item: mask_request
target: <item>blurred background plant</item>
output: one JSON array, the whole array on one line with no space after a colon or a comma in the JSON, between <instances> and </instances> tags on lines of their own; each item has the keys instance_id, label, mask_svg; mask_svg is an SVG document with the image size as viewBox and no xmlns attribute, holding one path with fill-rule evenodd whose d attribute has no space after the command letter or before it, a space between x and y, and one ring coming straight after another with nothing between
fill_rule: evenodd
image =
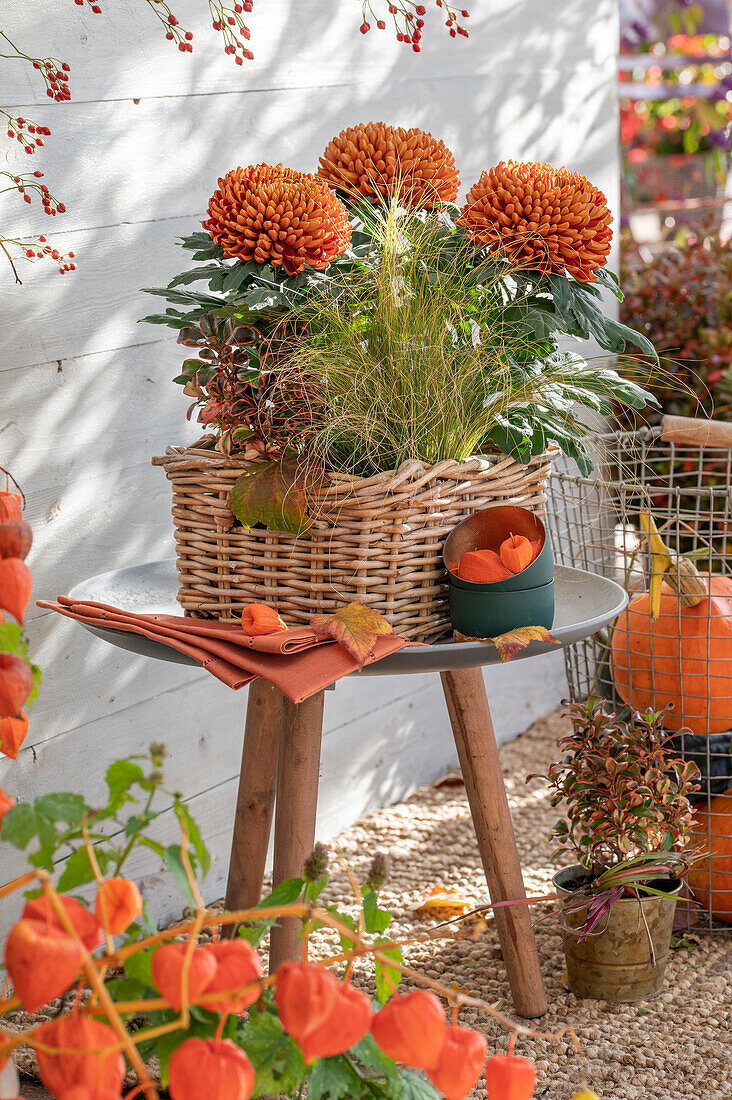
<instances>
[{"instance_id":1,"label":"blurred background plant","mask_svg":"<svg viewBox=\"0 0 732 1100\"><path fill-rule=\"evenodd\" d=\"M732 412L732 246L711 226L696 232L688 232L681 240L645 262L636 243L629 237L623 256L622 280L625 296L621 306L621 316L625 323L636 328L649 338L662 358L664 370L653 374L651 385L661 408L648 407L650 422L658 421L662 414L729 417Z\"/></svg>"},{"instance_id":2,"label":"blurred background plant","mask_svg":"<svg viewBox=\"0 0 732 1100\"><path fill-rule=\"evenodd\" d=\"M621 48L619 64L621 179L621 286L625 295L620 317L652 340L664 364L650 385L661 407L647 410L652 424L663 413L728 417L732 401L732 339L730 299L732 272L730 249L729 163L732 144L732 60L730 56L730 15L727 0L621 0Z\"/></svg>"},{"instance_id":3,"label":"blurred background plant","mask_svg":"<svg viewBox=\"0 0 732 1100\"><path fill-rule=\"evenodd\" d=\"M646 0L628 0L621 4L621 49L619 72L623 222L632 226L636 240L651 240L701 217L721 220L729 160L732 113L732 64L730 60L729 14L724 0L706 0L705 4L674 0L661 4Z\"/></svg>"}]
</instances>

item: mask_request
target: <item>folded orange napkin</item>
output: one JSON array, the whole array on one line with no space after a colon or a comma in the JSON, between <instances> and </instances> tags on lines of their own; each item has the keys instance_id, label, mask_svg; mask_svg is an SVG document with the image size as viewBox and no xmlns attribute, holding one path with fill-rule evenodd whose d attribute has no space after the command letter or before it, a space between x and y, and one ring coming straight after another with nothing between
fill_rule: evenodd
<instances>
[{"instance_id":1,"label":"folded orange napkin","mask_svg":"<svg viewBox=\"0 0 732 1100\"><path fill-rule=\"evenodd\" d=\"M252 638L246 635L239 624L159 614L137 614L91 601L79 601L60 595L56 601L36 601L39 607L52 610L79 622L143 636L167 646L194 659L226 685L237 691L260 675L273 684L295 703L300 702L358 669L357 661L343 646L332 639L318 639L310 627L297 628ZM379 635L365 664L371 664L412 643L395 634Z\"/></svg>"}]
</instances>

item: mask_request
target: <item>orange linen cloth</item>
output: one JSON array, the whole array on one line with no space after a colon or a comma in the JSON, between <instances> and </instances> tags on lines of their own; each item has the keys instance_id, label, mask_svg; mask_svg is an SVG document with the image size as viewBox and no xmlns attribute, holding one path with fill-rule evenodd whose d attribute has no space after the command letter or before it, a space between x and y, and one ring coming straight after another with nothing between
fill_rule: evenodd
<instances>
[{"instance_id":1,"label":"orange linen cloth","mask_svg":"<svg viewBox=\"0 0 732 1100\"><path fill-rule=\"evenodd\" d=\"M343 646L332 639L317 639L311 628L303 627L252 638L246 635L239 624L161 614L138 614L91 601L76 601L60 595L56 601L37 601L37 606L55 611L79 622L143 636L167 646L196 660L224 684L236 691L259 676L263 676L296 704L358 669L357 661ZM379 635L365 664L373 663L412 643L395 634Z\"/></svg>"}]
</instances>

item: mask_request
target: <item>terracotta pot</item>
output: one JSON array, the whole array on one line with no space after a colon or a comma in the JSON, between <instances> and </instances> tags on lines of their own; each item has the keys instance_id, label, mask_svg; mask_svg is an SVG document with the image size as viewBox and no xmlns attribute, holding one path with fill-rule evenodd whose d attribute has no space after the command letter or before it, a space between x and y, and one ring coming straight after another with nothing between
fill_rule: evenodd
<instances>
[{"instance_id":1,"label":"terracotta pot","mask_svg":"<svg viewBox=\"0 0 732 1100\"><path fill-rule=\"evenodd\" d=\"M662 992L677 898L648 896L639 901L633 898L622 899L613 905L606 920L600 922L597 929L580 942L572 930L581 927L586 917L587 909L573 907L583 896L576 880L585 874L578 865L558 872L553 881L557 891L566 897L562 902L562 923L565 935L564 947L569 988L579 996L619 1003L631 1003L656 997ZM682 884L678 879L657 886L670 894L678 895ZM567 908L571 896L572 912Z\"/></svg>"}]
</instances>

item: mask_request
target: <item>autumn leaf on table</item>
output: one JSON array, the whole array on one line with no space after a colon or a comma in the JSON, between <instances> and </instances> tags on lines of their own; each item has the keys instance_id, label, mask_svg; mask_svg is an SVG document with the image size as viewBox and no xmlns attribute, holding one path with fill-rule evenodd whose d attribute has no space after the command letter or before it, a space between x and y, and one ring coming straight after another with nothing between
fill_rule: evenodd
<instances>
[{"instance_id":1,"label":"autumn leaf on table","mask_svg":"<svg viewBox=\"0 0 732 1100\"><path fill-rule=\"evenodd\" d=\"M502 662L506 662L516 657L519 652L524 649L533 641L553 644L558 646L562 643L550 633L544 626L524 626L489 639L495 644Z\"/></svg>"},{"instance_id":2,"label":"autumn leaf on table","mask_svg":"<svg viewBox=\"0 0 732 1100\"><path fill-rule=\"evenodd\" d=\"M256 462L237 479L231 491L230 504L234 516L246 528L260 523L268 529L302 535L310 529L307 502L307 492L322 477L322 473L295 459L286 458L276 462Z\"/></svg>"},{"instance_id":3,"label":"autumn leaf on table","mask_svg":"<svg viewBox=\"0 0 732 1100\"><path fill-rule=\"evenodd\" d=\"M361 667L372 652L378 636L393 633L393 629L387 621L375 610L353 602L331 614L316 614L311 621L311 626L317 638L331 636L349 651Z\"/></svg>"}]
</instances>

